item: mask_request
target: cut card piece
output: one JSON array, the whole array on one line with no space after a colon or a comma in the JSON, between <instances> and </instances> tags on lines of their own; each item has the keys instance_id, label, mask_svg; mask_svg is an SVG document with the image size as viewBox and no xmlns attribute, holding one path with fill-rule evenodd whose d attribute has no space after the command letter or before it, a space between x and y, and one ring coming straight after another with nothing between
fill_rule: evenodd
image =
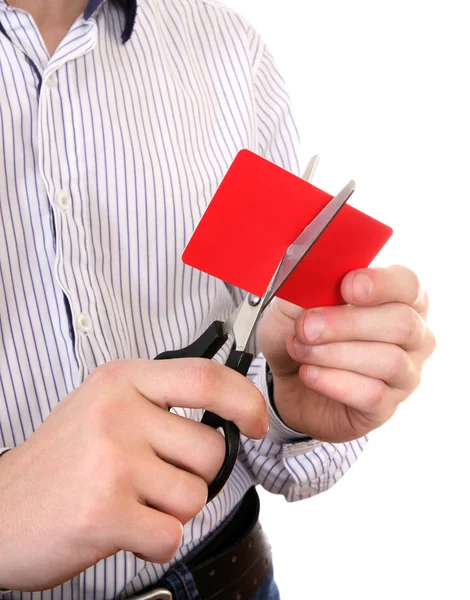
<instances>
[{"instance_id":1,"label":"cut card piece","mask_svg":"<svg viewBox=\"0 0 470 600\"><path fill-rule=\"evenodd\" d=\"M332 196L248 150L242 150L238 154L210 203L183 254L183 262L255 295L262 296L288 247L329 202ZM391 228L346 204L278 293L280 297L304 308L339 304L341 300L340 287L342 279L350 270L367 267L392 235Z\"/></svg>"}]
</instances>

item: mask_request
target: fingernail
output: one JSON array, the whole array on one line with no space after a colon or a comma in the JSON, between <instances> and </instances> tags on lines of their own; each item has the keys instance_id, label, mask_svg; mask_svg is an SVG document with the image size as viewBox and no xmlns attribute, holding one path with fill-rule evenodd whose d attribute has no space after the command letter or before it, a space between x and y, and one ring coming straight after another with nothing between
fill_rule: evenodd
<instances>
[{"instance_id":1,"label":"fingernail","mask_svg":"<svg viewBox=\"0 0 470 600\"><path fill-rule=\"evenodd\" d=\"M308 353L309 349L309 347L308 346L301 343L296 339L294 339L293 346L293 354L294 354L296 358L301 359L306 357Z\"/></svg>"},{"instance_id":2,"label":"fingernail","mask_svg":"<svg viewBox=\"0 0 470 600\"><path fill-rule=\"evenodd\" d=\"M307 371L307 380L311 383L313 383L318 377L320 370L317 366L309 365Z\"/></svg>"},{"instance_id":3,"label":"fingernail","mask_svg":"<svg viewBox=\"0 0 470 600\"><path fill-rule=\"evenodd\" d=\"M318 339L323 331L324 327L324 320L322 316L318 313L310 313L305 317L304 324L304 334L308 342L313 342Z\"/></svg>"},{"instance_id":4,"label":"fingernail","mask_svg":"<svg viewBox=\"0 0 470 600\"><path fill-rule=\"evenodd\" d=\"M353 300L357 302L364 302L370 295L372 291L373 284L372 280L368 275L361 273L354 275L352 289L353 296Z\"/></svg>"}]
</instances>

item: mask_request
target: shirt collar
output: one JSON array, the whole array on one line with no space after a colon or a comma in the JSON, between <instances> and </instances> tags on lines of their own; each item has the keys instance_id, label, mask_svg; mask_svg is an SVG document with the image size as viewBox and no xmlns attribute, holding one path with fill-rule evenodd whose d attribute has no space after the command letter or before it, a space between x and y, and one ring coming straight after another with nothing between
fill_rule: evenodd
<instances>
[{"instance_id":1,"label":"shirt collar","mask_svg":"<svg viewBox=\"0 0 470 600\"><path fill-rule=\"evenodd\" d=\"M134 28L137 9L137 0L112 0L117 4L123 8L125 15L125 25L122 34L122 39L123 43L127 42L131 36ZM105 0L89 0L84 13L84 18L87 20L101 7Z\"/></svg>"}]
</instances>

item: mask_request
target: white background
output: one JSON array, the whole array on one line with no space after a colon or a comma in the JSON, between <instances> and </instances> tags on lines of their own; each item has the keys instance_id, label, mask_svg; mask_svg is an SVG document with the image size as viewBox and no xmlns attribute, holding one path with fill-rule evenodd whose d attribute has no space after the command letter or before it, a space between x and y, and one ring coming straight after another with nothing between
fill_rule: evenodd
<instances>
[{"instance_id":1,"label":"white background","mask_svg":"<svg viewBox=\"0 0 470 600\"><path fill-rule=\"evenodd\" d=\"M302 169L313 153L322 156L315 184L334 195L351 177L357 185L351 204L393 227L395 233L375 264L405 263L419 274L432 299L430 321L438 339L438 349L428 364L421 387L400 409L392 421L375 433L365 454L339 484L326 494L300 503L288 504L281 498L262 493L262 519L274 547L277 576L283 599L356 600L399 600L470 599L469 386L470 368L468 299L470 250L469 238L470 122L470 39L467 1L377 0L227 0L228 4L249 19L263 35L284 75L292 97L302 140Z\"/></svg>"}]
</instances>

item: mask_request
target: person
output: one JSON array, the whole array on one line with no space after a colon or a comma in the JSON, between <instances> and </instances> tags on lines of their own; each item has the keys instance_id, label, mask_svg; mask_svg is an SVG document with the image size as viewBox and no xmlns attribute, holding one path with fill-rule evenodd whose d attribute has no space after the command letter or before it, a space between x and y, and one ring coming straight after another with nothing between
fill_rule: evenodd
<instances>
[{"instance_id":1,"label":"person","mask_svg":"<svg viewBox=\"0 0 470 600\"><path fill-rule=\"evenodd\" d=\"M403 266L349 272L342 283L343 305L303 311L278 299L267 311L258 329L256 354L248 380L223 365L226 347L215 362L202 359L150 360L162 351L187 346L216 318L224 320L243 298L243 292L183 265L180 254L237 152L245 147L297 174L298 139L284 82L264 41L242 17L214 0L128 0L0 0L0 446L0 586L14 598L106 599L132 597L147 589L149 598L278 598L269 555L258 529L255 484L295 502L327 490L346 472L364 447L369 432L385 423L418 385L422 368L436 345L426 321L428 301L416 275ZM225 488L207 504L207 487L220 469L226 451L222 435L199 422L204 409L236 423L243 435L237 465ZM245 556L250 560L244 575L237 569ZM230 243L222 228L219 244Z\"/></svg>"}]
</instances>

